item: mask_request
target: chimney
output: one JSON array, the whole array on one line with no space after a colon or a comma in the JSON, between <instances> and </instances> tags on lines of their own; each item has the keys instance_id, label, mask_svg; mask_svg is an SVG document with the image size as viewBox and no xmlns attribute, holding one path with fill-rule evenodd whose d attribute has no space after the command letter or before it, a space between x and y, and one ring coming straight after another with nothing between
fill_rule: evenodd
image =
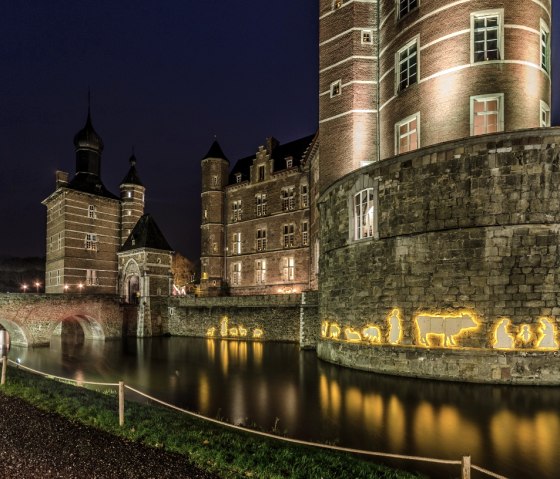
<instances>
[{"instance_id":1,"label":"chimney","mask_svg":"<svg viewBox=\"0 0 560 479\"><path fill-rule=\"evenodd\" d=\"M69 172L59 171L60 170L56 171L56 188L62 187L67 185L68 183Z\"/></svg>"}]
</instances>

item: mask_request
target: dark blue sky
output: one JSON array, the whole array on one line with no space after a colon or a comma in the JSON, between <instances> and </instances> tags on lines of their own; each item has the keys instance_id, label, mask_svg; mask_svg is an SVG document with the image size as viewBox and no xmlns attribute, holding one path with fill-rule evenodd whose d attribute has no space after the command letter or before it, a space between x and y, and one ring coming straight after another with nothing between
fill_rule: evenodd
<instances>
[{"instance_id":1,"label":"dark blue sky","mask_svg":"<svg viewBox=\"0 0 560 479\"><path fill-rule=\"evenodd\" d=\"M131 147L135 145L139 173L147 189L147 211L153 214L173 248L197 260L199 248L200 187L200 161L216 134L225 152L232 160L252 153L271 134L283 143L314 132L317 127L317 72L318 0L247 0L240 2L217 0L117 0L7 0L0 3L0 160L3 173L0 177L0 214L5 230L0 237L0 255L44 255L45 210L40 202L54 190L54 174L57 168L74 173L73 135L84 125L87 108L87 88L91 87L93 124L105 143L102 165L103 182L115 193L127 170ZM560 124L560 98L554 97L553 123ZM560 78L560 62L556 61L553 78ZM557 56L560 33L553 40ZM560 31L558 14L555 19L555 32Z\"/></svg>"}]
</instances>

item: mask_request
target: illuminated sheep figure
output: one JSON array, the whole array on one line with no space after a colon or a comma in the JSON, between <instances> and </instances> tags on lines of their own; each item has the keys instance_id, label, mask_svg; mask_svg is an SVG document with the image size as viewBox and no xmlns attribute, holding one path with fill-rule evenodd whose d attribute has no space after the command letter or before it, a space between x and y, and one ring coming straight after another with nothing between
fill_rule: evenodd
<instances>
[{"instance_id":1,"label":"illuminated sheep figure","mask_svg":"<svg viewBox=\"0 0 560 479\"><path fill-rule=\"evenodd\" d=\"M215 336L216 330L216 328L214 327L212 327L208 329L206 334L208 337L212 337Z\"/></svg>"},{"instance_id":2,"label":"illuminated sheep figure","mask_svg":"<svg viewBox=\"0 0 560 479\"><path fill-rule=\"evenodd\" d=\"M238 328L239 336L242 337L246 337L248 332L247 329L242 326L239 326Z\"/></svg>"},{"instance_id":3,"label":"illuminated sheep figure","mask_svg":"<svg viewBox=\"0 0 560 479\"><path fill-rule=\"evenodd\" d=\"M264 333L262 329L261 329L258 328L253 330L253 338L256 339L262 338Z\"/></svg>"}]
</instances>

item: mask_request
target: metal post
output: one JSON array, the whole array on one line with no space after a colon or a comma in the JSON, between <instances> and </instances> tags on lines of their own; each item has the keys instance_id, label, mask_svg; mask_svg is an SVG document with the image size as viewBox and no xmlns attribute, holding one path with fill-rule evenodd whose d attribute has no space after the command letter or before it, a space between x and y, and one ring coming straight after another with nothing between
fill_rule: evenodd
<instances>
[{"instance_id":1,"label":"metal post","mask_svg":"<svg viewBox=\"0 0 560 479\"><path fill-rule=\"evenodd\" d=\"M3 356L2 359L2 367L1 376L0 385L4 385L5 384L6 376L7 360L7 356Z\"/></svg>"},{"instance_id":2,"label":"metal post","mask_svg":"<svg viewBox=\"0 0 560 479\"><path fill-rule=\"evenodd\" d=\"M471 456L463 456L462 459L462 473L461 478L464 479L471 479Z\"/></svg>"},{"instance_id":3,"label":"metal post","mask_svg":"<svg viewBox=\"0 0 560 479\"><path fill-rule=\"evenodd\" d=\"M125 394L124 383L123 381L119 381L119 426L123 426L124 425L125 415L124 398Z\"/></svg>"}]
</instances>

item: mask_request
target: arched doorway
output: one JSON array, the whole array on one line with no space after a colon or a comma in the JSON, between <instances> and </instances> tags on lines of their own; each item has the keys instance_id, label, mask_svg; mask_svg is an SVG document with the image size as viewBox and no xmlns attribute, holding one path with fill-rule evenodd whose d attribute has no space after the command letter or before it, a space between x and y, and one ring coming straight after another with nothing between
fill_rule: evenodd
<instances>
[{"instance_id":1,"label":"arched doorway","mask_svg":"<svg viewBox=\"0 0 560 479\"><path fill-rule=\"evenodd\" d=\"M139 294L139 278L137 275L129 276L128 283L128 295L127 302L130 304L138 304Z\"/></svg>"},{"instance_id":2,"label":"arched doorway","mask_svg":"<svg viewBox=\"0 0 560 479\"><path fill-rule=\"evenodd\" d=\"M133 259L130 259L126 264L122 272L120 288L121 293L121 297L126 303L133 304L138 304L140 295L140 269L137 262Z\"/></svg>"}]
</instances>

